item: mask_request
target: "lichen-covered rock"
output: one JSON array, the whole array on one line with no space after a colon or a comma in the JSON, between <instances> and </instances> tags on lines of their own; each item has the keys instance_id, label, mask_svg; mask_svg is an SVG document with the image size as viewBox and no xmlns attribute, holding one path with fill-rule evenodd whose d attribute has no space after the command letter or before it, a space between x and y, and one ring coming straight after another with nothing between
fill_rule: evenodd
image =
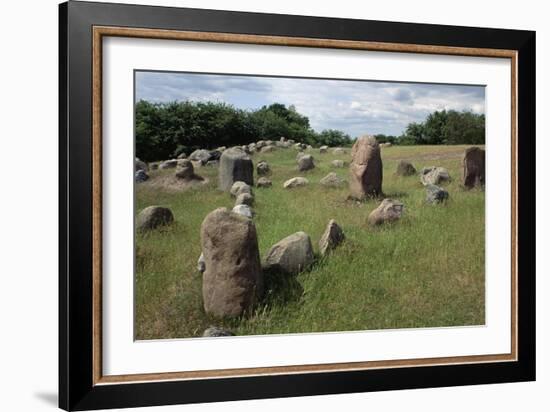
<instances>
[{"instance_id":1,"label":"lichen-covered rock","mask_svg":"<svg viewBox=\"0 0 550 412\"><path fill-rule=\"evenodd\" d=\"M253 195L252 187L246 183L241 181L237 181L232 185L230 189L230 193L232 197L237 197L241 194L243 193L247 193Z\"/></svg>"},{"instance_id":2,"label":"lichen-covered rock","mask_svg":"<svg viewBox=\"0 0 550 412\"><path fill-rule=\"evenodd\" d=\"M219 208L208 214L201 225L201 243L206 269L203 275L203 298L205 313L219 317L234 317L239 316L254 306L263 293L263 279L259 254L256 229L252 220L230 211L226 208Z\"/></svg>"},{"instance_id":3,"label":"lichen-covered rock","mask_svg":"<svg viewBox=\"0 0 550 412\"><path fill-rule=\"evenodd\" d=\"M438 186L434 185L426 185L426 202L431 204L442 203L446 201L449 197L449 193L444 189Z\"/></svg>"},{"instance_id":4,"label":"lichen-covered rock","mask_svg":"<svg viewBox=\"0 0 550 412\"><path fill-rule=\"evenodd\" d=\"M379 145L374 136L366 135L358 138L352 148L351 154L352 158L350 166L350 190L352 198L361 199L369 197L376 197L382 195L382 163Z\"/></svg>"},{"instance_id":5,"label":"lichen-covered rock","mask_svg":"<svg viewBox=\"0 0 550 412\"><path fill-rule=\"evenodd\" d=\"M313 263L314 257L313 250L310 238L305 232L297 232L283 239L271 247L266 257L265 261L264 268L270 272L283 273L283 274L294 275L308 268Z\"/></svg>"},{"instance_id":6,"label":"lichen-covered rock","mask_svg":"<svg viewBox=\"0 0 550 412\"><path fill-rule=\"evenodd\" d=\"M178 168L175 175L178 179L192 179L194 175L194 167L191 161L187 159L183 159L178 161Z\"/></svg>"},{"instance_id":7,"label":"lichen-covered rock","mask_svg":"<svg viewBox=\"0 0 550 412\"><path fill-rule=\"evenodd\" d=\"M307 179L303 177L294 177L284 182L283 187L287 189L292 188L301 187L306 185L309 183L308 179Z\"/></svg>"},{"instance_id":8,"label":"lichen-covered rock","mask_svg":"<svg viewBox=\"0 0 550 412\"><path fill-rule=\"evenodd\" d=\"M424 186L431 185L438 185L445 182L449 182L451 179L447 169L440 167L430 166L432 167L426 167L422 169L420 176L421 181Z\"/></svg>"},{"instance_id":9,"label":"lichen-covered rock","mask_svg":"<svg viewBox=\"0 0 550 412\"><path fill-rule=\"evenodd\" d=\"M235 182L240 181L252 186L254 184L253 173L253 164L249 155L240 148L231 148L224 151L220 158L219 171L219 188L224 191L229 191Z\"/></svg>"},{"instance_id":10,"label":"lichen-covered rock","mask_svg":"<svg viewBox=\"0 0 550 412\"><path fill-rule=\"evenodd\" d=\"M260 177L257 182L257 187L260 188L267 188L272 186L272 181L269 179L265 177Z\"/></svg>"},{"instance_id":11,"label":"lichen-covered rock","mask_svg":"<svg viewBox=\"0 0 550 412\"><path fill-rule=\"evenodd\" d=\"M485 151L477 147L470 147L465 150L462 161L463 170L462 183L465 188L470 189L477 186L482 187L485 185Z\"/></svg>"},{"instance_id":12,"label":"lichen-covered rock","mask_svg":"<svg viewBox=\"0 0 550 412\"><path fill-rule=\"evenodd\" d=\"M199 149L192 152L189 156L189 160L198 161L202 163L204 165L207 161L211 160L211 153L209 150L203 149Z\"/></svg>"},{"instance_id":13,"label":"lichen-covered rock","mask_svg":"<svg viewBox=\"0 0 550 412\"><path fill-rule=\"evenodd\" d=\"M263 160L257 163L256 169L258 176L265 176L270 174L271 170L269 164L265 161Z\"/></svg>"},{"instance_id":14,"label":"lichen-covered rock","mask_svg":"<svg viewBox=\"0 0 550 412\"><path fill-rule=\"evenodd\" d=\"M401 176L411 176L416 174L417 172L413 165L411 163L401 160L398 164L397 166L396 175Z\"/></svg>"},{"instance_id":15,"label":"lichen-covered rock","mask_svg":"<svg viewBox=\"0 0 550 412\"><path fill-rule=\"evenodd\" d=\"M345 236L342 228L338 225L334 219L331 219L328 224L319 242L319 249L320 253L324 256L329 252L334 249L345 240Z\"/></svg>"},{"instance_id":16,"label":"lichen-covered rock","mask_svg":"<svg viewBox=\"0 0 550 412\"><path fill-rule=\"evenodd\" d=\"M249 193L244 192L239 194L236 198L235 205L241 205L241 204L245 205L252 206L254 202L254 196L250 193Z\"/></svg>"},{"instance_id":17,"label":"lichen-covered rock","mask_svg":"<svg viewBox=\"0 0 550 412\"><path fill-rule=\"evenodd\" d=\"M174 217L172 212L169 208L158 206L149 206L142 210L138 215L136 219L136 230L139 232L146 232L157 228L163 226L169 225L174 221Z\"/></svg>"},{"instance_id":18,"label":"lichen-covered rock","mask_svg":"<svg viewBox=\"0 0 550 412\"><path fill-rule=\"evenodd\" d=\"M304 155L299 157L297 161L298 163L298 170L301 171L307 171L312 169L315 167L314 162L313 156L312 156L308 154L304 154Z\"/></svg>"},{"instance_id":19,"label":"lichen-covered rock","mask_svg":"<svg viewBox=\"0 0 550 412\"><path fill-rule=\"evenodd\" d=\"M233 212L246 217L250 219L252 219L254 215L254 213L250 206L245 204L239 204L234 206L232 210Z\"/></svg>"},{"instance_id":20,"label":"lichen-covered rock","mask_svg":"<svg viewBox=\"0 0 550 412\"><path fill-rule=\"evenodd\" d=\"M403 211L404 207L402 203L396 201L391 199L384 199L379 206L370 213L368 217L368 223L371 225L379 225L385 223L393 222L401 218Z\"/></svg>"}]
</instances>

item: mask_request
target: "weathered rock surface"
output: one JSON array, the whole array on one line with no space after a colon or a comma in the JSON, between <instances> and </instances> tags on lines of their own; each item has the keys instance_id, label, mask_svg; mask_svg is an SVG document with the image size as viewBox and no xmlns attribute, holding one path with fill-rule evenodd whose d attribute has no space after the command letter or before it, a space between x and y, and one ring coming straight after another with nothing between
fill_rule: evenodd
<instances>
[{"instance_id":1,"label":"weathered rock surface","mask_svg":"<svg viewBox=\"0 0 550 412\"><path fill-rule=\"evenodd\" d=\"M229 191L234 182L241 181L250 185L254 185L253 174L253 164L249 155L240 148L231 148L224 151L220 158L219 171L219 188L224 191Z\"/></svg>"},{"instance_id":2,"label":"weathered rock surface","mask_svg":"<svg viewBox=\"0 0 550 412\"><path fill-rule=\"evenodd\" d=\"M147 181L149 178L149 176L144 170L140 169L135 172L135 179L136 183L141 183Z\"/></svg>"},{"instance_id":3,"label":"weathered rock surface","mask_svg":"<svg viewBox=\"0 0 550 412\"><path fill-rule=\"evenodd\" d=\"M417 172L413 165L410 163L406 161L400 160L397 166L396 175L401 176L411 176L416 174Z\"/></svg>"},{"instance_id":4,"label":"weathered rock surface","mask_svg":"<svg viewBox=\"0 0 550 412\"><path fill-rule=\"evenodd\" d=\"M192 152L189 156L189 160L198 161L199 161L203 164L206 164L207 161L211 160L211 153L209 150L203 149L199 149Z\"/></svg>"},{"instance_id":5,"label":"weathered rock surface","mask_svg":"<svg viewBox=\"0 0 550 412\"><path fill-rule=\"evenodd\" d=\"M357 139L351 150L352 160L350 166L350 185L351 197L358 199L380 196L382 193L382 179L383 175L382 168L382 163L379 146L374 136L366 135Z\"/></svg>"},{"instance_id":6,"label":"weathered rock surface","mask_svg":"<svg viewBox=\"0 0 550 412\"><path fill-rule=\"evenodd\" d=\"M342 160L336 159L331 162L331 166L337 168L344 168L345 166L345 162Z\"/></svg>"},{"instance_id":7,"label":"weathered rock surface","mask_svg":"<svg viewBox=\"0 0 550 412\"><path fill-rule=\"evenodd\" d=\"M304 155L298 158L298 170L301 171L305 171L313 169L315 167L314 162L313 156L312 156L308 154L304 154Z\"/></svg>"},{"instance_id":8,"label":"weathered rock surface","mask_svg":"<svg viewBox=\"0 0 550 412\"><path fill-rule=\"evenodd\" d=\"M260 151L260 153L268 153L272 152L276 150L276 147L272 145L267 145L263 147L262 147Z\"/></svg>"},{"instance_id":9,"label":"weathered rock surface","mask_svg":"<svg viewBox=\"0 0 550 412\"><path fill-rule=\"evenodd\" d=\"M135 160L135 171L142 170L145 172L149 171L149 168L147 164L136 157Z\"/></svg>"},{"instance_id":10,"label":"weathered rock surface","mask_svg":"<svg viewBox=\"0 0 550 412\"><path fill-rule=\"evenodd\" d=\"M254 215L254 213L250 206L245 204L239 204L234 206L232 210L233 212L246 217L250 219L252 219Z\"/></svg>"},{"instance_id":11,"label":"weathered rock surface","mask_svg":"<svg viewBox=\"0 0 550 412\"><path fill-rule=\"evenodd\" d=\"M258 163L256 167L256 171L258 175L258 176L262 176L269 175L271 171L269 164L265 161L263 160L259 162Z\"/></svg>"},{"instance_id":12,"label":"weathered rock surface","mask_svg":"<svg viewBox=\"0 0 550 412\"><path fill-rule=\"evenodd\" d=\"M294 275L308 268L314 260L313 250L310 238L305 232L297 232L283 239L271 247L266 257L264 266L268 271L286 274L290 275Z\"/></svg>"},{"instance_id":13,"label":"weathered rock surface","mask_svg":"<svg viewBox=\"0 0 550 412\"><path fill-rule=\"evenodd\" d=\"M334 249L345 240L345 236L342 228L338 225L334 219L331 219L328 224L319 242L319 248L321 255L325 255L329 252Z\"/></svg>"},{"instance_id":14,"label":"weathered rock surface","mask_svg":"<svg viewBox=\"0 0 550 412\"><path fill-rule=\"evenodd\" d=\"M447 169L440 167L430 166L432 167L427 167L423 168L420 175L420 179L423 185L438 185L445 182L449 182L451 179Z\"/></svg>"},{"instance_id":15,"label":"weathered rock surface","mask_svg":"<svg viewBox=\"0 0 550 412\"><path fill-rule=\"evenodd\" d=\"M252 206L254 202L254 197L253 195L249 193L243 192L238 195L235 202L235 205L239 205L241 204L245 205Z\"/></svg>"},{"instance_id":16,"label":"weathered rock surface","mask_svg":"<svg viewBox=\"0 0 550 412\"><path fill-rule=\"evenodd\" d=\"M463 186L469 189L477 186L482 187L485 185L485 150L475 147L471 147L466 149L462 160L463 170L462 182Z\"/></svg>"},{"instance_id":17,"label":"weathered rock surface","mask_svg":"<svg viewBox=\"0 0 550 412\"><path fill-rule=\"evenodd\" d=\"M203 273L204 272L206 267L205 264L204 255L202 252L197 262L197 270L201 273Z\"/></svg>"},{"instance_id":18,"label":"weathered rock surface","mask_svg":"<svg viewBox=\"0 0 550 412\"><path fill-rule=\"evenodd\" d=\"M180 153L177 157L177 159L186 159L187 157L186 153L184 152Z\"/></svg>"},{"instance_id":19,"label":"weathered rock surface","mask_svg":"<svg viewBox=\"0 0 550 412\"><path fill-rule=\"evenodd\" d=\"M252 220L230 211L226 208L219 208L208 214L201 225L201 243L206 269L203 275L203 298L205 312L211 315L221 317L232 317L239 316L254 306L263 293L263 279L259 254L256 229Z\"/></svg>"},{"instance_id":20,"label":"weathered rock surface","mask_svg":"<svg viewBox=\"0 0 550 412\"><path fill-rule=\"evenodd\" d=\"M328 152L328 146L324 145L319 148L319 152L320 154L324 154Z\"/></svg>"},{"instance_id":21,"label":"weathered rock surface","mask_svg":"<svg viewBox=\"0 0 550 412\"><path fill-rule=\"evenodd\" d=\"M191 161L187 159L181 159L183 160L179 160L178 168L175 174L177 178L182 179L192 179L194 175L194 167Z\"/></svg>"},{"instance_id":22,"label":"weathered rock surface","mask_svg":"<svg viewBox=\"0 0 550 412\"><path fill-rule=\"evenodd\" d=\"M301 187L307 185L309 182L306 178L302 177L294 177L284 182L283 187L288 189L289 188Z\"/></svg>"},{"instance_id":23,"label":"weathered rock surface","mask_svg":"<svg viewBox=\"0 0 550 412\"><path fill-rule=\"evenodd\" d=\"M265 177L260 177L257 182L257 187L260 188L267 188L272 186L272 181L269 179Z\"/></svg>"},{"instance_id":24,"label":"weathered rock surface","mask_svg":"<svg viewBox=\"0 0 550 412\"><path fill-rule=\"evenodd\" d=\"M159 166L160 169L167 169L176 168L178 164L178 160L176 159L171 159L169 160L163 161Z\"/></svg>"},{"instance_id":25,"label":"weathered rock surface","mask_svg":"<svg viewBox=\"0 0 550 412\"><path fill-rule=\"evenodd\" d=\"M426 202L431 204L442 203L446 201L449 197L449 193L444 189L438 186L434 185L426 185Z\"/></svg>"},{"instance_id":26,"label":"weathered rock surface","mask_svg":"<svg viewBox=\"0 0 550 412\"><path fill-rule=\"evenodd\" d=\"M329 187L336 188L344 186L346 182L343 178L339 177L336 173L332 172L331 172L320 180L320 184L325 187Z\"/></svg>"},{"instance_id":27,"label":"weathered rock surface","mask_svg":"<svg viewBox=\"0 0 550 412\"><path fill-rule=\"evenodd\" d=\"M382 201L380 205L369 214L368 219L368 223L371 225L379 225L385 223L393 222L401 218L404 208L403 204L394 200L386 198Z\"/></svg>"},{"instance_id":28,"label":"weathered rock surface","mask_svg":"<svg viewBox=\"0 0 550 412\"><path fill-rule=\"evenodd\" d=\"M136 230L139 232L144 232L148 231L153 230L159 227L171 224L175 220L172 212L169 208L158 206L149 206L142 210L138 215L136 219Z\"/></svg>"},{"instance_id":29,"label":"weathered rock surface","mask_svg":"<svg viewBox=\"0 0 550 412\"><path fill-rule=\"evenodd\" d=\"M236 197L243 193L253 194L251 186L246 183L241 181L236 181L231 187L230 192L231 196Z\"/></svg>"},{"instance_id":30,"label":"weathered rock surface","mask_svg":"<svg viewBox=\"0 0 550 412\"><path fill-rule=\"evenodd\" d=\"M214 326L210 326L204 331L202 336L205 337L218 337L235 336L235 334L231 331L230 330L219 327Z\"/></svg>"}]
</instances>

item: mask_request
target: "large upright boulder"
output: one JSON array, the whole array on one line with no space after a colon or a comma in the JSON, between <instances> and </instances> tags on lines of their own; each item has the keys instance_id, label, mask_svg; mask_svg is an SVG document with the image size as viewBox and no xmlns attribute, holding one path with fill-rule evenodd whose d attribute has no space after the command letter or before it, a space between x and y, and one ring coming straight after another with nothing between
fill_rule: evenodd
<instances>
[{"instance_id":1,"label":"large upright boulder","mask_svg":"<svg viewBox=\"0 0 550 412\"><path fill-rule=\"evenodd\" d=\"M226 208L219 208L207 215L201 226L201 244L204 257L205 269L203 276L203 301L206 313L219 317L234 317L239 316L254 306L263 293L263 282L256 230L255 226L252 220L230 211Z\"/></svg>"},{"instance_id":2,"label":"large upright boulder","mask_svg":"<svg viewBox=\"0 0 550 412\"><path fill-rule=\"evenodd\" d=\"M464 187L470 189L476 186L485 186L485 151L477 147L471 147L466 149L462 160L463 170L462 183Z\"/></svg>"},{"instance_id":3,"label":"large upright boulder","mask_svg":"<svg viewBox=\"0 0 550 412\"><path fill-rule=\"evenodd\" d=\"M266 257L264 267L267 271L281 273L289 275L294 275L304 270L313 263L314 257L313 250L310 238L305 232L297 232L283 239L271 247Z\"/></svg>"},{"instance_id":4,"label":"large upright boulder","mask_svg":"<svg viewBox=\"0 0 550 412\"><path fill-rule=\"evenodd\" d=\"M378 142L374 136L366 135L358 138L352 148L351 154L352 158L350 166L350 185L351 197L358 199L380 196L382 193L382 178L383 174L382 167L382 162Z\"/></svg>"},{"instance_id":5,"label":"large upright boulder","mask_svg":"<svg viewBox=\"0 0 550 412\"><path fill-rule=\"evenodd\" d=\"M251 159L247 153L240 148L234 147L224 151L220 158L219 171L219 188L224 191L229 191L234 182L241 181L246 183L251 186L254 186L253 173L253 164Z\"/></svg>"}]
</instances>

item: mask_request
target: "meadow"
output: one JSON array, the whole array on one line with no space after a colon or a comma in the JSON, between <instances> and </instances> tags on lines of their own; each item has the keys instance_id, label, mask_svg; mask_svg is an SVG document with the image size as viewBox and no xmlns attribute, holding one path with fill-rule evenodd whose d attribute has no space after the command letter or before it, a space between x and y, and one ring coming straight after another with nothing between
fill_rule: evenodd
<instances>
[{"instance_id":1,"label":"meadow","mask_svg":"<svg viewBox=\"0 0 550 412\"><path fill-rule=\"evenodd\" d=\"M317 256L314 265L296 277L272 283L264 298L252 313L236 319L214 319L205 314L202 304L202 275L197 269L197 260L201 253L200 227L205 215L219 207L233 208L234 199L217 189L217 169L213 167L196 168L194 172L208 179L208 183L180 192L164 190L153 183L164 175L174 173L174 169L151 171L149 182L136 184L136 213L150 205L167 206L174 212L175 224L144 234L136 233L135 318L135 339L158 339L199 337L207 327L214 325L230 329L237 335L253 335L476 325L485 324L485 193L480 189L464 190L460 184L462 153L467 146L393 146L381 148L384 172L383 189L385 196L398 200L405 205L404 215L398 222L378 227L367 226L367 217L382 199L362 202L348 200L349 188L324 188L318 181L332 171L347 180L348 168L332 168L330 162L335 159L350 161L349 147L346 155L322 154L316 148L309 151L315 158L316 169L306 172L296 171L296 149L279 149L274 152L251 155L255 164L263 159L271 165L272 188L255 188L254 220L262 259L273 244L292 233L303 231L309 234L317 254L319 240L329 220L334 219L344 229L346 241L326 257ZM420 171L424 166L442 166L449 170L452 181L443 187L450 193L446 205L425 204L425 190L417 176L401 177L394 175L399 160L408 160ZM289 190L283 188L283 181L296 176L304 176L310 181L308 186Z\"/></svg>"}]
</instances>

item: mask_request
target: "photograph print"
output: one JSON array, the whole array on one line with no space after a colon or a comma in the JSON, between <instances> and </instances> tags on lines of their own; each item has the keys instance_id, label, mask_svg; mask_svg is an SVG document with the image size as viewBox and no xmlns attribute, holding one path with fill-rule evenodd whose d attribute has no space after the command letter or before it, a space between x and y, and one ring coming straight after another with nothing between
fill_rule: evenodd
<instances>
[{"instance_id":1,"label":"photograph print","mask_svg":"<svg viewBox=\"0 0 550 412\"><path fill-rule=\"evenodd\" d=\"M139 340L317 333L417 328L461 327L485 325L485 86L479 85L392 82L345 79L301 78L134 70L135 190L135 265L134 338Z\"/></svg>"}]
</instances>

